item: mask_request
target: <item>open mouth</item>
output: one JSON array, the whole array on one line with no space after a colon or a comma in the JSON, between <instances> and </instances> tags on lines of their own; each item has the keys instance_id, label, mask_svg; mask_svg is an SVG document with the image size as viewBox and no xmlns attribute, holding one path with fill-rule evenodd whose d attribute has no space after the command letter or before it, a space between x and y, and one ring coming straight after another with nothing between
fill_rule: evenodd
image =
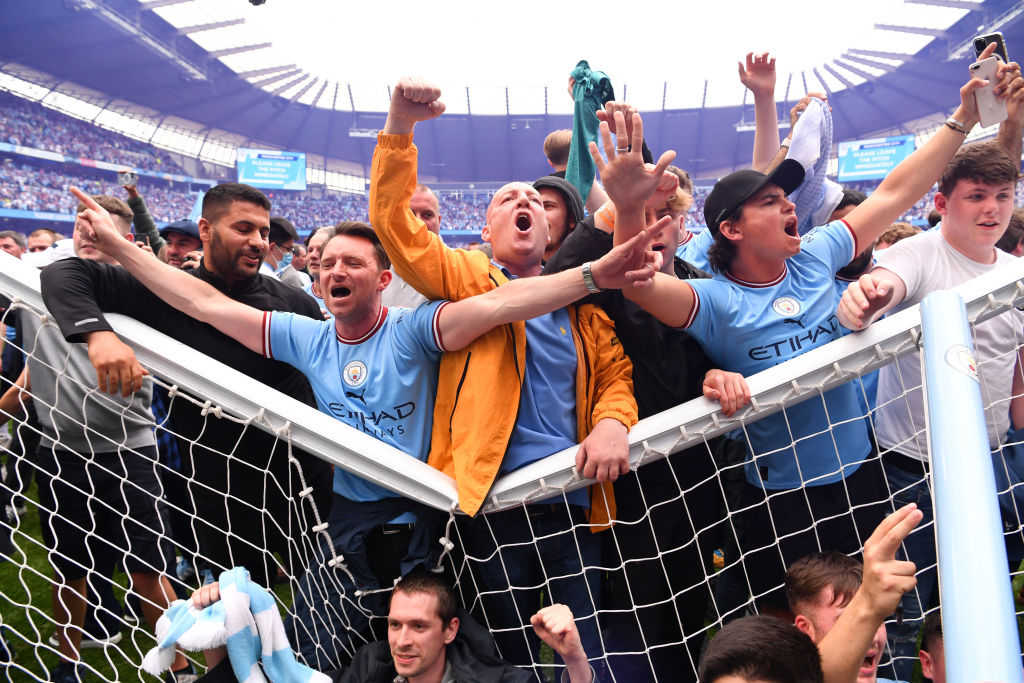
<instances>
[{"instance_id":1,"label":"open mouth","mask_svg":"<svg viewBox=\"0 0 1024 683\"><path fill-rule=\"evenodd\" d=\"M349 288L341 286L331 288L331 294L334 299L344 298L351 294L351 290Z\"/></svg>"},{"instance_id":2,"label":"open mouth","mask_svg":"<svg viewBox=\"0 0 1024 683\"><path fill-rule=\"evenodd\" d=\"M877 663L878 657L878 653L869 653L865 657L862 663L861 668L863 670L872 670Z\"/></svg>"},{"instance_id":3,"label":"open mouth","mask_svg":"<svg viewBox=\"0 0 1024 683\"><path fill-rule=\"evenodd\" d=\"M531 218L528 214L522 213L517 216L515 220L515 224L518 230L523 231L528 231L532 226L532 222Z\"/></svg>"},{"instance_id":4,"label":"open mouth","mask_svg":"<svg viewBox=\"0 0 1024 683\"><path fill-rule=\"evenodd\" d=\"M655 244L651 246L651 250L654 251L659 252L664 250L665 249L665 245L661 244Z\"/></svg>"},{"instance_id":5,"label":"open mouth","mask_svg":"<svg viewBox=\"0 0 1024 683\"><path fill-rule=\"evenodd\" d=\"M785 229L786 234L792 237L799 237L798 230L798 219L794 216L786 220Z\"/></svg>"}]
</instances>

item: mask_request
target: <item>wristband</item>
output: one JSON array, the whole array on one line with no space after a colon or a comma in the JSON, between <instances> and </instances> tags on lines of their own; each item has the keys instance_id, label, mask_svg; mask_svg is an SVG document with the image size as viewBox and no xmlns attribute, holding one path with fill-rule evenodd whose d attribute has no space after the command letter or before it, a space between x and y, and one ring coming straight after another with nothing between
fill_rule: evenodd
<instances>
[{"instance_id":1,"label":"wristband","mask_svg":"<svg viewBox=\"0 0 1024 683\"><path fill-rule=\"evenodd\" d=\"M786 137L780 144L781 147L789 148L791 144L791 137Z\"/></svg>"},{"instance_id":2,"label":"wristband","mask_svg":"<svg viewBox=\"0 0 1024 683\"><path fill-rule=\"evenodd\" d=\"M597 212L597 213L608 225L612 230L614 230L616 215L609 207L604 207Z\"/></svg>"},{"instance_id":3,"label":"wristband","mask_svg":"<svg viewBox=\"0 0 1024 683\"><path fill-rule=\"evenodd\" d=\"M584 284L587 291L593 294L599 293L603 290L597 286L594 280L592 272L592 262L587 262L582 265L582 275Z\"/></svg>"},{"instance_id":4,"label":"wristband","mask_svg":"<svg viewBox=\"0 0 1024 683\"><path fill-rule=\"evenodd\" d=\"M967 134L967 130L965 124L958 120L952 117L950 117L945 121L945 125L950 128L965 135Z\"/></svg>"}]
</instances>

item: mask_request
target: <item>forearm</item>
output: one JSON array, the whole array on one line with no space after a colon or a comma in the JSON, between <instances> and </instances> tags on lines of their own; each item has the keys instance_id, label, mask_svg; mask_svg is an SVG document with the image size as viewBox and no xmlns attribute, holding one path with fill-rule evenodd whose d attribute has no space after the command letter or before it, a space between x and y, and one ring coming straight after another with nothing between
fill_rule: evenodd
<instances>
[{"instance_id":1,"label":"forearm","mask_svg":"<svg viewBox=\"0 0 1024 683\"><path fill-rule=\"evenodd\" d=\"M685 326L691 317L695 303L694 290L687 282L659 272L653 279L651 286L642 289L636 288L623 289L623 294L667 326L677 328Z\"/></svg>"},{"instance_id":2,"label":"forearm","mask_svg":"<svg viewBox=\"0 0 1024 683\"><path fill-rule=\"evenodd\" d=\"M776 168L787 158L788 150L790 148L780 146L773 157L768 164L766 168L762 169L757 169L767 174L772 172Z\"/></svg>"},{"instance_id":3,"label":"forearm","mask_svg":"<svg viewBox=\"0 0 1024 683\"><path fill-rule=\"evenodd\" d=\"M825 683L851 683L857 679L858 672L875 634L883 619L871 614L856 593L852 600L839 617L835 624L819 644Z\"/></svg>"},{"instance_id":4,"label":"forearm","mask_svg":"<svg viewBox=\"0 0 1024 683\"><path fill-rule=\"evenodd\" d=\"M1014 160L1019 164L1022 156L1022 147L1024 147L1024 124L1020 121L1008 117L1000 126L996 138L997 145L1002 149Z\"/></svg>"},{"instance_id":5,"label":"forearm","mask_svg":"<svg viewBox=\"0 0 1024 683\"><path fill-rule=\"evenodd\" d=\"M857 233L859 247L871 243L905 211L930 190L950 160L964 142L966 135L943 124L927 143L894 168L871 196L851 213L847 220ZM952 116L963 123L968 131L978 122L973 118L969 119L961 105Z\"/></svg>"},{"instance_id":6,"label":"forearm","mask_svg":"<svg viewBox=\"0 0 1024 683\"><path fill-rule=\"evenodd\" d=\"M148 244L153 250L154 254L158 254L161 248L165 245L165 241L160 236L156 225L144 201L143 197L137 195L134 197L130 197L127 202L133 213L133 223L137 240L144 236L148 240Z\"/></svg>"},{"instance_id":7,"label":"forearm","mask_svg":"<svg viewBox=\"0 0 1024 683\"><path fill-rule=\"evenodd\" d=\"M110 250L117 253L112 254L125 269L158 297L174 308L196 319L216 326L219 311L213 303L226 298L208 284L184 271L172 267L162 262L128 242L115 242Z\"/></svg>"},{"instance_id":8,"label":"forearm","mask_svg":"<svg viewBox=\"0 0 1024 683\"><path fill-rule=\"evenodd\" d=\"M590 683L594 680L594 672L584 654L583 658L565 658L566 667L565 674L562 678L563 681L567 679L569 683Z\"/></svg>"},{"instance_id":9,"label":"forearm","mask_svg":"<svg viewBox=\"0 0 1024 683\"><path fill-rule=\"evenodd\" d=\"M619 205L615 205L615 226L613 234L613 244L617 246L631 239L646 228L646 218L644 204Z\"/></svg>"},{"instance_id":10,"label":"forearm","mask_svg":"<svg viewBox=\"0 0 1024 683\"><path fill-rule=\"evenodd\" d=\"M755 128L752 162L753 169L764 172L773 161L780 150L777 109L773 93L760 93L754 92Z\"/></svg>"},{"instance_id":11,"label":"forearm","mask_svg":"<svg viewBox=\"0 0 1024 683\"><path fill-rule=\"evenodd\" d=\"M564 307L586 296L589 292L585 285L581 266L543 277L529 277L516 279L488 293L472 298L484 300L492 326L533 318Z\"/></svg>"},{"instance_id":12,"label":"forearm","mask_svg":"<svg viewBox=\"0 0 1024 683\"><path fill-rule=\"evenodd\" d=\"M590 193L588 195L585 207L587 212L593 214L608 200L608 196L601 184L595 179L591 187Z\"/></svg>"},{"instance_id":13,"label":"forearm","mask_svg":"<svg viewBox=\"0 0 1024 683\"><path fill-rule=\"evenodd\" d=\"M25 368L14 383L0 397L0 426L4 425L8 422L10 418L21 415L23 411L23 399L31 397L26 394L23 396L24 392L28 390L28 370Z\"/></svg>"}]
</instances>

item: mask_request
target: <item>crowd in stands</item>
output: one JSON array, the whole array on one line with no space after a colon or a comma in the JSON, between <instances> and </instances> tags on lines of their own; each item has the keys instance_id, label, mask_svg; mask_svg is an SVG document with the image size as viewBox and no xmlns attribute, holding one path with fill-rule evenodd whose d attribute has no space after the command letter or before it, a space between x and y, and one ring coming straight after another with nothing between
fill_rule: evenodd
<instances>
[{"instance_id":1,"label":"crowd in stands","mask_svg":"<svg viewBox=\"0 0 1024 683\"><path fill-rule=\"evenodd\" d=\"M184 169L172 159L166 151L48 108L40 104L0 91L0 111L4 112L0 120L0 140L11 144L51 151L67 155L124 165L136 168L184 175Z\"/></svg>"},{"instance_id":2,"label":"crowd in stands","mask_svg":"<svg viewBox=\"0 0 1024 683\"><path fill-rule=\"evenodd\" d=\"M397 84L375 153L369 195L304 196L225 182L206 192L200 224L185 220L195 197L162 183L137 186L151 217L170 224L157 231L137 196L104 179L11 160L0 166L0 205L77 214L70 258L44 262L24 254L35 235L0 232L0 249L42 267L42 295L55 326L17 319L13 348L27 348L32 390L41 398L60 368L81 385L60 398L62 411L36 410L34 429L55 444L36 451L44 537L60 582L54 592L58 683L78 679L87 573L94 571L88 493L60 480L100 478L114 495L120 480L148 493L102 512L99 536L137 552L126 565L137 591L166 612L180 636L191 618L169 605L164 568L173 565L172 541L188 562L224 571L222 588L204 587L192 601L201 608L252 583L295 582L287 632L305 663L325 670L347 665L354 680L451 680L455 665L504 672L504 663L541 669L540 641L552 646L572 683L612 680L697 680L706 680L873 682L888 649L894 678L908 682L920 648L934 683L945 683L933 661L942 629L924 615L938 597L928 454L916 430L925 417L916 356L908 353L880 370L876 390L852 381L768 416L745 415L743 432L630 468L628 433L638 421L703 395L730 418L751 402L746 378L869 326L880 316L1017 260L995 243L1016 218L1024 121L1024 80L1016 63L998 67L1010 113L996 140L961 146L979 115L966 96L943 127L878 185L841 187L824 177L823 145L778 140L774 60L750 54L738 72L754 98L759 135L749 168L697 189L686 172L627 137L623 118L640 114L627 103L588 101L576 82L581 108L621 125L615 138L602 126L597 181L582 180L590 196L559 175L490 192L437 193L417 182L417 156L409 140L417 124L440 115L439 89L412 78ZM123 312L408 455L408 468L433 466L452 475L462 514L448 516L296 448L280 448L275 436L245 424L210 418L203 402L161 400L103 316ZM1024 480L1001 450L1024 438L1024 396L1012 395L1024 312L1011 308L979 326L976 365L988 392L989 447L1012 487ZM542 480L551 498L496 510L486 508L498 478L578 444L574 474L594 485L566 492ZM463 652L451 598L411 577L444 564L466 603L493 630ZM386 617L388 644L366 655L383 661L381 678L358 674L365 656L333 648L350 631L371 632ZM792 136L817 143L829 108L809 95L794 108ZM282 529L326 529L337 563L313 562ZM30 378L4 361L0 415L21 415L19 388ZM443 247L440 232L484 230L490 258ZM159 660L173 683L193 683L196 674L171 642L161 642ZM250 671L263 647L237 647L229 656L234 671ZM923 222L936 202L947 206L941 230L923 231L898 221ZM543 147L557 174L577 139ZM409 593L435 597L423 618L402 611ZM422 670L424 647L404 621L435 634ZM208 681L235 680L210 654ZM129 540L117 535L125 517L145 528ZM999 499L1008 519L1019 519L1018 502ZM711 558L721 550L725 567L712 582ZM114 396L113 407L96 400L95 382ZM458 540L456 577L443 557ZM15 135L32 109L15 107ZM788 619L741 616L751 607ZM159 424L181 435L158 444ZM706 643L709 609L718 634ZM245 580L236 582L231 566L246 566Z\"/></svg>"},{"instance_id":3,"label":"crowd in stands","mask_svg":"<svg viewBox=\"0 0 1024 683\"><path fill-rule=\"evenodd\" d=\"M67 190L72 186L77 186L92 194L123 195L123 190L116 184L116 173L90 170L73 173L50 170L49 165L35 165L8 160L0 165L0 208L68 214L74 214L77 203ZM175 189L165 181L143 177L139 181L140 192L145 195L152 216L159 222L170 222L186 217L191 213L195 200L195 194L183 189Z\"/></svg>"}]
</instances>

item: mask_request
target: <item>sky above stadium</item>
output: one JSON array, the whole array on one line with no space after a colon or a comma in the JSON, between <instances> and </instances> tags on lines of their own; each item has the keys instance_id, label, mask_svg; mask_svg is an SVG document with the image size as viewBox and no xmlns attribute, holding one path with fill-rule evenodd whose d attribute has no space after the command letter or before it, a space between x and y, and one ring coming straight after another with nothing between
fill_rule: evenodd
<instances>
[{"instance_id":1,"label":"sky above stadium","mask_svg":"<svg viewBox=\"0 0 1024 683\"><path fill-rule=\"evenodd\" d=\"M307 70L341 82L392 83L403 73L419 73L458 86L561 84L579 58L606 72L617 82L656 83L695 76L736 80L736 61L749 51L770 51L778 57L779 70L797 71L828 62L852 48L914 53L926 43L927 37L886 31L882 36L871 35L875 23L917 25L936 8L904 5L893 0L859 0L854 6L803 0L770 3L759 0L666 3L647 0L589 3L591 10L581 17L581 3L553 1L508 3L505 10L497 3L470 0L366 2L337 2L333 0L268 0L264 6L246 8L246 22L261 29L281 52L293 56ZM963 15L960 10L935 12L936 19Z\"/></svg>"},{"instance_id":2,"label":"sky above stadium","mask_svg":"<svg viewBox=\"0 0 1024 683\"><path fill-rule=\"evenodd\" d=\"M751 0L664 3L645 0L613 3L602 0L587 4L588 12L581 18L580 3L527 0L506 6L469 0L364 2L329 0L269 0L259 7L240 0L193 0L154 9L177 27L204 25L242 17L245 25L193 33L189 36L208 51L271 42L273 47L224 57L225 63L238 72L266 71L265 66L294 64L309 76L367 89L383 90L404 74L422 75L439 83L452 100L465 99L465 87L473 88L476 113L504 113L504 88L549 87L549 112L569 111L572 104L564 93L568 73L581 58L611 77L618 96L628 87L628 98L642 107L681 108L737 104L745 93L736 76L736 63L749 51L770 51L778 60L780 98L822 88L822 78L831 91L864 81L862 75L879 76L883 71L858 61L851 72L838 60L850 49L874 51L869 59L885 61L878 52L913 55L933 39L928 35L881 29L877 25L943 30L963 16L966 10L908 4L898 0L859 0L855 6L818 0L787 0L773 3ZM529 103L533 111L544 111L544 100ZM311 100L319 88L312 87L301 92ZM479 112L480 104L496 111Z\"/></svg>"}]
</instances>

